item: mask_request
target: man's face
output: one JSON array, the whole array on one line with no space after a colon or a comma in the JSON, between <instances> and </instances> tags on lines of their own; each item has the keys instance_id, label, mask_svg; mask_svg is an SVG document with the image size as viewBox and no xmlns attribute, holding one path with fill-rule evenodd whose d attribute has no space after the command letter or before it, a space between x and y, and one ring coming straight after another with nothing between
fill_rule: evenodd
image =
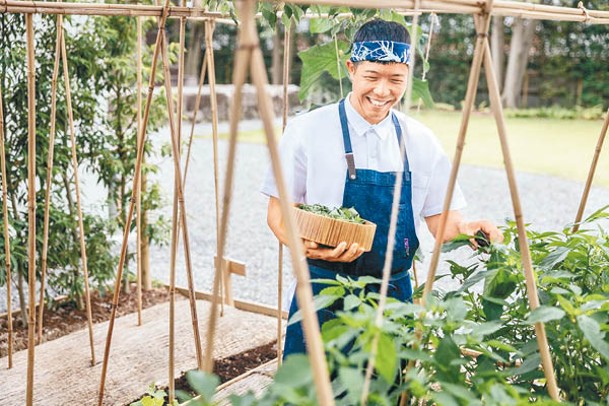
<instances>
[{"instance_id":1,"label":"man's face","mask_svg":"<svg viewBox=\"0 0 609 406\"><path fill-rule=\"evenodd\" d=\"M366 61L360 62L356 66L352 61L348 60L347 65L352 83L352 93L350 102L355 109L371 124L376 124L386 118L390 110L402 97L406 89L408 70L408 65L401 63L397 63L383 64Z\"/></svg>"}]
</instances>

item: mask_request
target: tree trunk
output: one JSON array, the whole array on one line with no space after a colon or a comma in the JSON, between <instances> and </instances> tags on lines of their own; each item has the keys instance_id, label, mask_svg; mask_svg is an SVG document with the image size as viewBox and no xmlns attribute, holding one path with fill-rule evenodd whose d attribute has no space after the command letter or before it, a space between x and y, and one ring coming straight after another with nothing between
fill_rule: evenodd
<instances>
[{"instance_id":1,"label":"tree trunk","mask_svg":"<svg viewBox=\"0 0 609 406\"><path fill-rule=\"evenodd\" d=\"M503 82L503 74L505 57L504 20L504 16L493 16L493 22L491 38L491 53L493 60L493 65L499 86L499 91L502 91L501 85Z\"/></svg>"},{"instance_id":2,"label":"tree trunk","mask_svg":"<svg viewBox=\"0 0 609 406\"><path fill-rule=\"evenodd\" d=\"M141 226L142 230L140 244L141 266L142 290L152 290L152 279L150 265L150 240L146 231L148 223L146 207L142 207L141 214L142 217L141 222ZM145 196L147 175L142 171L141 180L141 188L140 192L141 196Z\"/></svg>"},{"instance_id":3,"label":"tree trunk","mask_svg":"<svg viewBox=\"0 0 609 406\"><path fill-rule=\"evenodd\" d=\"M510 50L503 91L502 98L502 102L506 108L517 108L520 101L523 79L528 60L528 54L532 44L533 35L538 22L531 20L524 20L520 18L515 18L512 27L512 37L510 45Z\"/></svg>"},{"instance_id":4,"label":"tree trunk","mask_svg":"<svg viewBox=\"0 0 609 406\"><path fill-rule=\"evenodd\" d=\"M191 20L192 27L191 32L192 30L191 40L188 46L187 53L187 60L185 66L185 76L198 78L202 51L200 46L203 42L204 34L203 21L197 21Z\"/></svg>"},{"instance_id":5,"label":"tree trunk","mask_svg":"<svg viewBox=\"0 0 609 406\"><path fill-rule=\"evenodd\" d=\"M271 74L272 84L281 84L282 80L283 68L282 70L283 62L283 56L282 35L279 24L277 24L274 32L273 39L272 61L271 70Z\"/></svg>"}]
</instances>

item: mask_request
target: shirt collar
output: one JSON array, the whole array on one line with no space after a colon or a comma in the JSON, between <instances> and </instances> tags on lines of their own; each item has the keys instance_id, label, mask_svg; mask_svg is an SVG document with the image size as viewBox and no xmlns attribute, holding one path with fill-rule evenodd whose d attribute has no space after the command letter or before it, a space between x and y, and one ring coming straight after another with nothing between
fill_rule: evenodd
<instances>
[{"instance_id":1,"label":"shirt collar","mask_svg":"<svg viewBox=\"0 0 609 406\"><path fill-rule=\"evenodd\" d=\"M392 113L390 112L387 117L377 124L371 124L362 117L359 112L357 112L350 102L350 97L352 93L349 93L345 99L345 108L347 119L349 124L355 132L355 135L364 136L367 132L372 131L380 138L384 140L387 136L391 134L395 135L393 129Z\"/></svg>"}]
</instances>

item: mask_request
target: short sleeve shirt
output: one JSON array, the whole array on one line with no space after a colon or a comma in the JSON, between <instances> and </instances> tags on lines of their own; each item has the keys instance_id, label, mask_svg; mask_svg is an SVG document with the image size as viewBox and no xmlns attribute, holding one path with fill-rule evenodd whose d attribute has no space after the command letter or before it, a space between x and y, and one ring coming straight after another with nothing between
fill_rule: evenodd
<instances>
[{"instance_id":1,"label":"short sleeve shirt","mask_svg":"<svg viewBox=\"0 0 609 406\"><path fill-rule=\"evenodd\" d=\"M293 118L287 125L279 145L280 156L284 178L292 201L297 203L320 204L330 207L342 207L347 170L342 132L337 104L331 104ZM394 110L402 127L412 178L412 203L416 230L420 228L420 219L441 213L450 176L451 164L432 131L419 122L399 112ZM390 115L380 123L373 125L367 122L351 105L347 96L345 106L356 168L387 172L402 171L403 165L395 129ZM278 191L272 169L268 169L261 191L264 195L278 197ZM465 199L457 184L451 204L451 211L465 208Z\"/></svg>"}]
</instances>

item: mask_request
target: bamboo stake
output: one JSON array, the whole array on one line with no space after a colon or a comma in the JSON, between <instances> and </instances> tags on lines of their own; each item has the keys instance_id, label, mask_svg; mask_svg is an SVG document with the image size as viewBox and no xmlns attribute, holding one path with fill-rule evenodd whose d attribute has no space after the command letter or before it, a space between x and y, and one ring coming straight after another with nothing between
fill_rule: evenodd
<instances>
[{"instance_id":1,"label":"bamboo stake","mask_svg":"<svg viewBox=\"0 0 609 406\"><path fill-rule=\"evenodd\" d=\"M281 367L283 354L282 339L283 334L282 317L283 310L282 308L283 286L283 244L278 240L278 296L277 319L277 367ZM290 26L284 26L283 84L283 107L282 130L285 130L289 111L288 86L289 85L291 42L290 33L292 21L290 19Z\"/></svg>"},{"instance_id":2,"label":"bamboo stake","mask_svg":"<svg viewBox=\"0 0 609 406\"><path fill-rule=\"evenodd\" d=\"M440 220L440 224L436 232L434 248L420 305L425 306L426 299L433 287L447 223L448 216L463 152L469 121L478 87L479 79L484 52L484 42L488 33L490 22L490 16L485 15L485 26L478 31L468 83L462 115L462 119L454 155L450 176L444 201L442 214Z\"/></svg>"},{"instance_id":3,"label":"bamboo stake","mask_svg":"<svg viewBox=\"0 0 609 406\"><path fill-rule=\"evenodd\" d=\"M140 178L136 186L137 190L136 196L136 230L137 234L136 241L137 279L137 296L138 318L137 325L142 326L142 278L143 274L142 253L142 219L141 196L142 179ZM136 67L136 98L137 108L136 112L137 118L137 147L139 151L141 142L144 142L141 131L142 119L141 103L142 103L142 39L142 24L141 17L137 17Z\"/></svg>"},{"instance_id":4,"label":"bamboo stake","mask_svg":"<svg viewBox=\"0 0 609 406\"><path fill-rule=\"evenodd\" d=\"M181 177L175 171L174 176L174 181L172 227L171 254L170 277L170 300L169 333L169 363L168 367L169 381L169 388L168 392L169 404L173 404L175 397L175 303L175 288L176 270L177 248L179 244L179 230L180 224L178 218L178 185L181 181ZM181 125L182 109L183 87L183 72L185 19L180 17L179 36L178 84L177 124L173 115L173 107L170 92L166 92L167 106L168 106L171 132L171 138L177 138L178 150L173 153L178 155L173 158L180 160L181 146ZM165 41L163 38L162 45L162 50L163 68L165 68ZM165 82L172 79L170 76L165 78ZM170 73L166 73L164 69L164 75L170 75ZM178 129L174 129L176 125Z\"/></svg>"},{"instance_id":5,"label":"bamboo stake","mask_svg":"<svg viewBox=\"0 0 609 406\"><path fill-rule=\"evenodd\" d=\"M485 70L492 110L494 114L501 145L513 206L518 232L518 239L525 276L530 309L533 311L540 306L529 246L527 241L526 230L517 185L515 173L507 139L507 133L497 79L494 71L488 38L485 37L484 45L485 55ZM549 393L554 401L560 401L559 391L556 380L544 324L538 321L535 325L536 336Z\"/></svg>"},{"instance_id":6,"label":"bamboo stake","mask_svg":"<svg viewBox=\"0 0 609 406\"><path fill-rule=\"evenodd\" d=\"M258 100L274 171L278 186L282 213L288 234L294 268L298 279L298 288L297 293L303 317L303 326L311 360L319 405L333 405L334 403L316 315L314 309L308 271L304 258L302 243L297 234L286 187L280 165L279 156L274 134L272 107L265 89L267 81L263 58L259 47L258 36L254 23L254 0L237 2L239 13L242 17L242 24L239 34L239 46L236 55L233 79L235 90L231 112L230 140L224 191L222 216L218 257L222 259L224 248L230 207L238 124L242 89L251 62L251 70L253 81L257 89ZM213 289L212 306L209 319L208 336L205 362L206 372L213 371L213 341L217 316L219 281L220 274L217 269Z\"/></svg>"},{"instance_id":7,"label":"bamboo stake","mask_svg":"<svg viewBox=\"0 0 609 406\"><path fill-rule=\"evenodd\" d=\"M205 59L207 63L208 81L210 88L210 101L212 120L213 167L214 169L214 184L216 216L216 252L219 252L220 236L219 230L220 228L220 203L219 199L220 193L219 185L218 136L218 111L216 93L215 60L213 49L213 34L216 26L212 20L207 20L205 23L205 42L206 46ZM223 267L222 277L220 281L220 294L224 299L220 302L221 310L221 316L224 316L224 303L229 296L229 292L223 291L229 289L228 278L228 270ZM222 265L215 263L215 269Z\"/></svg>"},{"instance_id":8,"label":"bamboo stake","mask_svg":"<svg viewBox=\"0 0 609 406\"><path fill-rule=\"evenodd\" d=\"M179 219L178 220L178 228L181 226L186 266L187 277L190 293L189 300L191 309L192 323L197 356L198 368L202 370L203 364L203 359L197 313L195 293L190 252L190 247L188 230L186 218L186 212L184 200L180 159L179 148L175 126L174 108L173 103L171 85L171 78L169 68L168 47L166 42L165 33L163 33L161 48L166 96L168 107L170 130L172 134L172 150L174 158L174 167L177 189Z\"/></svg>"},{"instance_id":9,"label":"bamboo stake","mask_svg":"<svg viewBox=\"0 0 609 406\"><path fill-rule=\"evenodd\" d=\"M47 267L47 259L49 235L50 207L51 192L54 150L56 130L56 105L57 83L59 72L59 66L61 51L61 40L63 37L63 16L58 15L56 25L57 27L55 57L51 86L51 113L50 122L49 145L47 160L47 166L44 215L43 226L43 239L41 259L41 282L39 297L39 308L37 338L38 345L42 342L45 286Z\"/></svg>"},{"instance_id":10,"label":"bamboo stake","mask_svg":"<svg viewBox=\"0 0 609 406\"><path fill-rule=\"evenodd\" d=\"M378 329L374 337L372 342L370 358L367 365L360 401L364 406L367 404L372 375L376 361L381 328L384 320L383 315L386 302L394 249L400 199L401 199L402 183L404 168L396 174L394 187L387 246L385 259L383 267L380 291L380 297L375 320L375 324ZM412 52L410 54L410 62L408 68L408 77L404 108L406 115L409 112L412 101L412 92L414 73L416 62L416 52L418 41L417 35L418 31L418 14L414 14L412 22L410 39ZM401 156L405 156L405 139L408 135L408 129L405 127L404 136L400 138L399 148ZM419 9L420 5L420 1L416 0L414 6L415 11Z\"/></svg>"},{"instance_id":11,"label":"bamboo stake","mask_svg":"<svg viewBox=\"0 0 609 406\"><path fill-rule=\"evenodd\" d=\"M333 37L335 47L335 51L337 63L337 72L339 80L339 84L341 99L344 98L343 86L342 83L341 64L339 52L337 38L337 37L336 33Z\"/></svg>"},{"instance_id":12,"label":"bamboo stake","mask_svg":"<svg viewBox=\"0 0 609 406\"><path fill-rule=\"evenodd\" d=\"M35 294L36 272L36 192L35 188L36 176L36 105L35 82L35 48L34 37L33 16L29 13L25 18L26 26L27 60L28 106L28 276L29 298L28 327L28 361L27 374L26 405L30 406L33 404L34 384L35 352L35 331L36 301Z\"/></svg>"},{"instance_id":13,"label":"bamboo stake","mask_svg":"<svg viewBox=\"0 0 609 406\"><path fill-rule=\"evenodd\" d=\"M179 26L179 40L178 63L178 80L177 113L176 129L177 129L178 144L181 152L182 127L183 105L184 70L185 35L186 17L180 17ZM181 6L185 7L185 0L181 0Z\"/></svg>"},{"instance_id":14,"label":"bamboo stake","mask_svg":"<svg viewBox=\"0 0 609 406\"><path fill-rule=\"evenodd\" d=\"M173 207L172 216L171 254L170 271L170 279L169 288L170 298L169 331L169 349L168 353L169 363L168 369L169 379L169 403L171 404L175 397L175 371L174 367L175 363L175 289L177 252L179 241L179 237L178 200L178 194L177 187L178 179L174 173ZM173 126L173 117L170 113L171 127L171 138L175 137ZM173 106L167 110L173 112ZM169 99L169 96L166 92L166 98Z\"/></svg>"},{"instance_id":15,"label":"bamboo stake","mask_svg":"<svg viewBox=\"0 0 609 406\"><path fill-rule=\"evenodd\" d=\"M192 147L194 136L194 131L199 108L200 108L201 95L207 68L207 55L205 52L203 59L199 80L197 94L195 98L195 103L190 132L185 163L184 172L183 184L186 185L186 181L189 167Z\"/></svg>"},{"instance_id":16,"label":"bamboo stake","mask_svg":"<svg viewBox=\"0 0 609 406\"><path fill-rule=\"evenodd\" d=\"M4 124L3 101L2 92L0 86L0 162L2 178L2 194L3 216L3 231L5 254L5 268L7 285L7 306L8 340L8 369L11 369L13 365L12 355L13 349L13 333L12 310L12 289L10 240L8 222L8 198L6 174L5 136L4 131Z\"/></svg>"},{"instance_id":17,"label":"bamboo stake","mask_svg":"<svg viewBox=\"0 0 609 406\"><path fill-rule=\"evenodd\" d=\"M156 71L161 42L165 28L165 23L169 6L169 0L166 0L164 11L159 20L158 26L158 30L151 66L148 92L141 129L140 137L142 141L138 147L136 161L134 177L131 200L125 224L122 244L114 290L113 302L111 316L109 320L100 385L98 396L98 406L102 406L104 394L106 376L111 346L112 337L120 293L124 265L125 263L130 226L132 219L138 190L137 185L140 181L141 175L141 169L144 152L144 148L146 137L146 131L154 89Z\"/></svg>"},{"instance_id":18,"label":"bamboo stake","mask_svg":"<svg viewBox=\"0 0 609 406\"><path fill-rule=\"evenodd\" d=\"M71 100L70 80L68 69L68 64L65 40L65 36L63 34L61 38L62 58L63 70L65 86L65 95L66 99L70 134L71 150L71 158L74 176L75 189L79 228L79 236L85 293L85 302L89 335L89 339L91 354L91 366L95 366L95 356L93 332L93 327L88 269L85 238L84 233L84 224L81 204L80 187L78 171L78 165L75 134L73 112Z\"/></svg>"},{"instance_id":19,"label":"bamboo stake","mask_svg":"<svg viewBox=\"0 0 609 406\"><path fill-rule=\"evenodd\" d=\"M599 158L607 132L609 128L609 110L608 108L603 126L598 139L590 169L579 206L572 232L578 231L584 213L592 183L595 173Z\"/></svg>"},{"instance_id":20,"label":"bamboo stake","mask_svg":"<svg viewBox=\"0 0 609 406\"><path fill-rule=\"evenodd\" d=\"M270 99L264 90L268 81L262 53L258 46L253 50L252 76L257 92L261 115L263 119L270 154L272 158L274 175L277 181L280 197L282 216L288 232L288 237L291 249L293 267L297 272L298 285L297 297L303 317L302 322L314 379L319 404L331 406L335 404L333 396L317 318L314 308L312 292L310 284L308 268L305 261L300 260L304 257L302 242L299 238L283 176L281 172L279 154L274 133L273 116L273 111ZM256 32L252 24L250 38L255 38Z\"/></svg>"}]
</instances>

